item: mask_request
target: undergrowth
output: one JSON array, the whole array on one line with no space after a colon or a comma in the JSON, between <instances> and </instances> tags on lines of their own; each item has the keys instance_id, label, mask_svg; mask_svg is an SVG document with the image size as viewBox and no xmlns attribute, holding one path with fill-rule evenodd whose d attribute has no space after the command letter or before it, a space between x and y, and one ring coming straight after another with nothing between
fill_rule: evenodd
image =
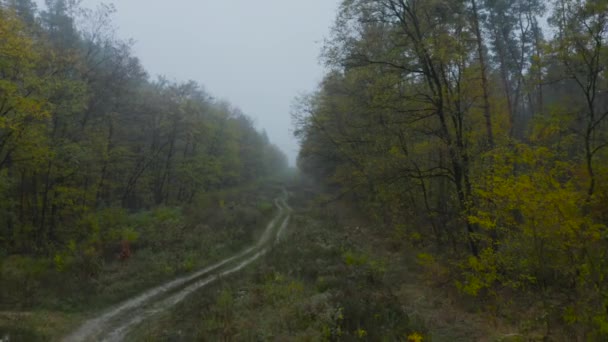
<instances>
[{"instance_id":1,"label":"undergrowth","mask_svg":"<svg viewBox=\"0 0 608 342\"><path fill-rule=\"evenodd\" d=\"M198 197L192 205L183 207L160 207L146 212L128 213L121 209L108 208L89 218L89 224L98 230L97 238L77 244L73 242L48 256L35 258L17 255L3 256L0 260L0 278L2 290L0 294L0 337L8 333L13 340L47 340L59 337L77 324L87 313L100 310L177 276L194 271L235 252L255 241L275 208L271 200L281 191L278 185L261 184L253 186L208 194ZM126 243L130 252L127 258L121 258Z\"/></svg>"},{"instance_id":2,"label":"undergrowth","mask_svg":"<svg viewBox=\"0 0 608 342\"><path fill-rule=\"evenodd\" d=\"M366 244L349 237L346 227L333 223L320 211L300 211L294 215L285 240L271 250L264 259L242 273L225 279L211 288L202 289L171 312L137 327L129 339L146 341L157 340L188 341L271 340L290 341L347 341L354 340L421 341L429 332L420 318L408 312L394 293L395 287L386 280L389 260L373 252Z\"/></svg>"}]
</instances>

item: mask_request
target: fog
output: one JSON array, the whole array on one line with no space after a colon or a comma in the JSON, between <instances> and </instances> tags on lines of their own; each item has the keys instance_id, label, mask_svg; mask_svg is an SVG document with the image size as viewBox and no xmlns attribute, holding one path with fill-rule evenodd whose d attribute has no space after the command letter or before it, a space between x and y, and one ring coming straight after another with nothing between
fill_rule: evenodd
<instances>
[{"instance_id":1,"label":"fog","mask_svg":"<svg viewBox=\"0 0 608 342\"><path fill-rule=\"evenodd\" d=\"M329 33L339 0L176 0L172 1L148 0L115 0L114 4L117 11L113 18L119 38L133 39L135 43L133 50L151 76L162 75L172 80L181 81L193 80L201 83L214 98L227 100L254 119L258 128L266 130L271 140L285 152L293 166L299 148L291 132L290 105L294 97L301 93L313 90L322 77L323 69L317 61L323 40ZM83 0L82 5L88 8L95 8L103 1Z\"/></svg>"}]
</instances>

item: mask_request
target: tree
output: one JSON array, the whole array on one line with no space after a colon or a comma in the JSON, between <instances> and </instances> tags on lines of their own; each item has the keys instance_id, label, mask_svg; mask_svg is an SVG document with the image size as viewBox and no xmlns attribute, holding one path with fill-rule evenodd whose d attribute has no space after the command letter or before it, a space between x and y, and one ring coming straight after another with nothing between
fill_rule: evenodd
<instances>
[{"instance_id":1,"label":"tree","mask_svg":"<svg viewBox=\"0 0 608 342\"><path fill-rule=\"evenodd\" d=\"M543 78L542 71L543 35L537 18L545 12L546 8L542 2L536 0L530 1L519 1L486 0L484 6L487 13L487 18L484 25L491 38L494 58L501 81L509 117L509 137L522 139L526 124L536 111L538 115L543 112ZM531 72L526 76L527 71Z\"/></svg>"},{"instance_id":2,"label":"tree","mask_svg":"<svg viewBox=\"0 0 608 342\"><path fill-rule=\"evenodd\" d=\"M38 15L30 1L15 0L0 3L0 176L3 182L0 195L0 220L4 228L0 233L0 245L9 253L48 255L74 245L99 250L109 232L100 231L100 213L109 208L122 208L134 211L165 205L182 205L193 202L197 194L238 186L280 173L286 165L284 155L256 130L249 118L229 105L216 102L195 82L175 83L162 79L152 82L130 50L131 45L116 38L111 22L112 6L102 6L96 11L84 10L73 0L47 0L47 8ZM86 26L75 25L80 16L88 21Z\"/></svg>"},{"instance_id":3,"label":"tree","mask_svg":"<svg viewBox=\"0 0 608 342\"><path fill-rule=\"evenodd\" d=\"M608 55L605 47L608 37L608 3L601 1L591 1L583 2L560 0L556 4L552 20L553 25L558 28L559 33L554 46L556 57L564 66L568 77L574 81L584 100L579 112L579 117L583 123L577 128L582 136L584 148L584 158L589 179L587 202L591 200L595 192L597 184L597 178L594 166L595 156L608 146L604 123L608 115L608 108L600 96L608 90L608 84L605 77L605 66L608 61Z\"/></svg>"}]
</instances>

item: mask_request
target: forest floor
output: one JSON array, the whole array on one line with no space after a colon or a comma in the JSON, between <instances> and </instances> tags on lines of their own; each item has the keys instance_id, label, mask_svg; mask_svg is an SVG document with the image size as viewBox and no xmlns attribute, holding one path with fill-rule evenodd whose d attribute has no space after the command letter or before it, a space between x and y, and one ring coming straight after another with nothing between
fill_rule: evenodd
<instances>
[{"instance_id":1,"label":"forest floor","mask_svg":"<svg viewBox=\"0 0 608 342\"><path fill-rule=\"evenodd\" d=\"M209 285L221 278L237 272L255 261L265 254L273 243L278 242L290 219L291 210L287 203L287 192L284 195L274 200L278 212L268 225L256 244L233 256L225 259L214 265L208 267L193 274L179 278L167 283L149 290L142 294L128 300L109 310L105 313L88 321L77 330L63 340L68 341L122 341L132 327L156 314L168 310L183 300L192 293Z\"/></svg>"},{"instance_id":2,"label":"forest floor","mask_svg":"<svg viewBox=\"0 0 608 342\"><path fill-rule=\"evenodd\" d=\"M454 291L453 284L438 285L434 277L429 277L428 268L419 265L417 250L379 228L345 205L338 203L319 205L315 202L316 195L293 187L290 205L295 209L288 224L285 214L266 227L270 235L263 234L263 226L257 229L256 238L281 237L281 241L267 250L246 250L239 260L234 259L218 269L224 276L199 272L169 294L154 299L132 311L126 310L115 316L119 333L111 337L132 341L265 341L269 340L292 341L353 341L357 340L424 341L524 341L513 328L488 315L475 304L464 301L462 296ZM90 318L104 319L99 313L116 311L121 305L113 306L114 310L106 311L109 306L87 311L36 310L0 313L0 328L18 322L23 334L12 340L57 340L80 327ZM124 298L137 299L134 293ZM254 260L253 265L240 269ZM242 251L247 245L239 244Z\"/></svg>"},{"instance_id":3,"label":"forest floor","mask_svg":"<svg viewBox=\"0 0 608 342\"><path fill-rule=\"evenodd\" d=\"M396 243L394 238L370 224L357 213L338 203L320 207L296 189L291 204L295 211L282 243L276 245L258 262L241 273L223 279L212 286L196 293L173 309L138 325L128 337L128 341L231 341L352 341L358 340L415 341L517 341L524 340L509 327L483 313L474 305L467 305L450 285L439 286L428 279L428 273L417 263L417 254L414 248Z\"/></svg>"},{"instance_id":4,"label":"forest floor","mask_svg":"<svg viewBox=\"0 0 608 342\"><path fill-rule=\"evenodd\" d=\"M129 218L138 233L139 237L132 247L132 254L128 260L120 261L112 254L99 262L94 276L89 275L89 269L83 270L80 264L60 270L56 268L52 258L28 258L16 256L0 260L0 278L2 285L0 296L0 339L8 335L12 341L41 341L58 340L74 331L88 319L156 286L205 268L241 251L258 241L269 221L276 211L273 200L282 191L280 184L272 181L210 194L194 207L170 208L159 208L152 211L132 214Z\"/></svg>"}]
</instances>

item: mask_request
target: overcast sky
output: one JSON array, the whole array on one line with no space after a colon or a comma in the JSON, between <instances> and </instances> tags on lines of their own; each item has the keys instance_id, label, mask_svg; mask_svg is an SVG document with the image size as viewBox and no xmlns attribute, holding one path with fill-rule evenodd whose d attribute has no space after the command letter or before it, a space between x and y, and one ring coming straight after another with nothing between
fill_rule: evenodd
<instances>
[{"instance_id":1,"label":"overcast sky","mask_svg":"<svg viewBox=\"0 0 608 342\"><path fill-rule=\"evenodd\" d=\"M297 154L298 146L291 132L290 104L299 93L312 91L321 79L323 70L318 61L320 49L332 26L339 0L117 0L111 1L85 0L81 3L87 8L94 8L101 3L113 3L117 10L113 20L121 39L135 39L134 52L151 75L163 75L173 80L182 81L193 80L201 83L210 94L217 98L227 100L254 119L258 127L266 130L271 140L287 153L293 165Z\"/></svg>"}]
</instances>

